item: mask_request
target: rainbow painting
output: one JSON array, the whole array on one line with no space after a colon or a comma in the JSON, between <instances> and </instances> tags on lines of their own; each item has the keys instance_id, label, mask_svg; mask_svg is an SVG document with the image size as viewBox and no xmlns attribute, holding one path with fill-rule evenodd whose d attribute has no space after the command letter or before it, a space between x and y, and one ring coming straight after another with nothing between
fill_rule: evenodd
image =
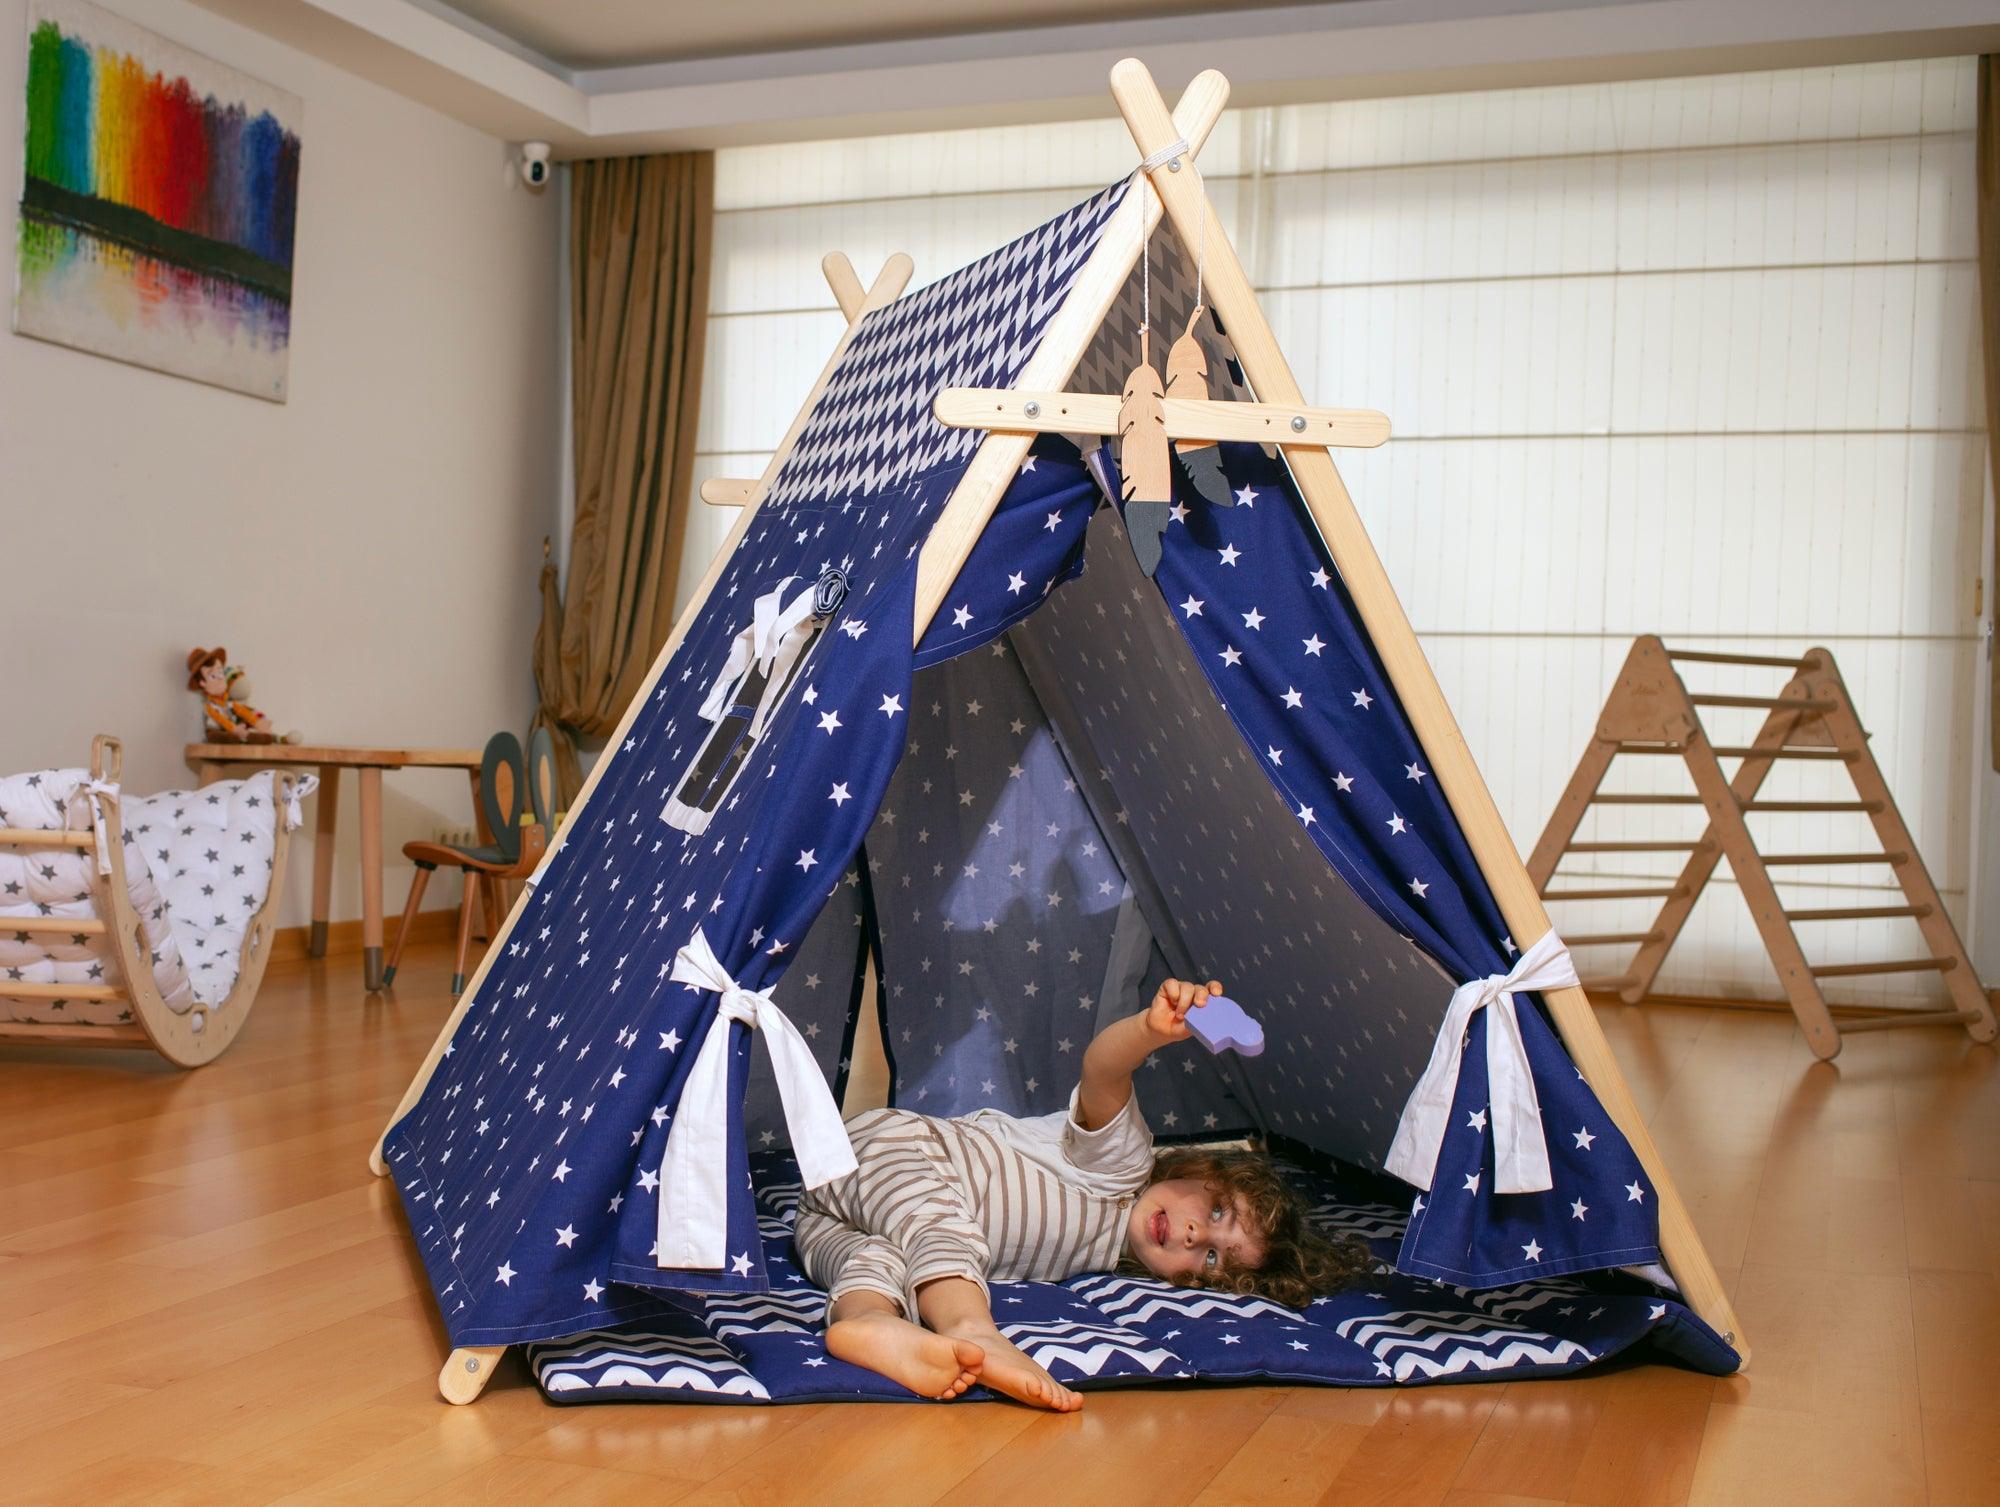
<instances>
[{"instance_id":1,"label":"rainbow painting","mask_svg":"<svg viewBox=\"0 0 2000 1507\"><path fill-rule=\"evenodd\" d=\"M302 107L297 98L172 44L83 0L29 0L24 183L19 213L15 329L20 333L276 401L286 400Z\"/></svg>"}]
</instances>

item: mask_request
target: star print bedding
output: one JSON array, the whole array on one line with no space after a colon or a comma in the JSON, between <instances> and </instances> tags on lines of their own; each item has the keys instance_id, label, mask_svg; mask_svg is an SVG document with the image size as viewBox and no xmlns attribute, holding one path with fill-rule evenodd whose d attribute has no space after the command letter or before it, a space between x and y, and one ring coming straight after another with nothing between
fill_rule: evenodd
<instances>
[{"instance_id":1,"label":"star print bedding","mask_svg":"<svg viewBox=\"0 0 2000 1507\"><path fill-rule=\"evenodd\" d=\"M126 887L153 963L154 980L165 1003L177 1013L226 1000L240 968L245 928L265 901L271 878L277 809L273 776L268 770L241 781L218 782L200 790L121 797ZM0 850L0 972L13 982L115 984L117 964L103 938L6 929L8 917L96 917L91 885L94 854L74 849ZM60 830L90 822L88 771L68 768L0 778L0 826ZM0 1019L48 1023L117 1024L131 1020L129 1003L122 1000L0 998Z\"/></svg>"},{"instance_id":2,"label":"star print bedding","mask_svg":"<svg viewBox=\"0 0 2000 1507\"><path fill-rule=\"evenodd\" d=\"M1267 1134L1371 1173L1404 1168L1382 1236L1400 1277L1340 1312L1358 1349L1396 1370L1395 1326L1419 1325L1411 1353L1459 1346L1421 1327L1517 1324L1536 1337L1493 1342L1524 1365L1575 1366L1649 1334L1693 1334L1677 1305L1614 1290L1571 1315L1543 1293L1596 1293L1601 1271L1659 1261L1655 1189L1543 1018L1499 911L1281 459L1252 446L1220 446L1227 507L1180 478L1156 576L1135 569L1108 455L1043 435L919 641L913 619L921 552L979 441L931 417L940 387L1011 385L1123 192L1115 187L968 268L866 317L694 624L600 771L587 818L569 824L422 1095L383 1146L454 1345L574 1344L642 1322L689 1368L736 1376L717 1396L781 1385L747 1352L812 1330L817 1298L800 1288L751 1159L787 1147L816 1181L843 1171L844 1137L826 1123L844 1083L869 963L896 1105L938 1114L1059 1107L1090 1034L1167 972L1218 977L1264 1022L1270 1047L1254 1061L1179 1048L1137 1075L1147 1120L1164 1136ZM1207 1353L1170 1318L1075 1294L1023 1299L1041 1322L1131 1329L1180 1369L1226 1377L1243 1340ZM1115 391L1137 359L1141 283L1135 271L1072 380L1080 390ZM1154 325L1182 329L1193 306L1192 266L1163 243L1152 265ZM787 663L785 693L730 723L746 646L754 663ZM1227 337L1207 315L1196 325L1215 374L1236 372ZM1486 1006L1469 1030L1440 1026L1466 987ZM786 639L806 592L824 617L805 644ZM1404 1110L1421 1084L1429 1108L1412 1155ZM698 766L702 822L673 820ZM1515 1374L1466 1359L1451 1375Z\"/></svg>"},{"instance_id":3,"label":"star print bedding","mask_svg":"<svg viewBox=\"0 0 2000 1507\"><path fill-rule=\"evenodd\" d=\"M1632 1350L1719 1375L1736 1369L1735 1352L1671 1295L1631 1277L1557 1278L1473 1292L1384 1270L1364 1285L1298 1311L1258 1298L1197 1291L1119 1275L1088 1274L1067 1281L994 1284L992 1306L1003 1332L1062 1383L1078 1389L1167 1383L1248 1381L1359 1386L1415 1385L1560 1376ZM891 1381L827 1354L822 1338L825 1298L798 1270L789 1239L800 1188L782 1156L757 1158L761 1236L773 1286L765 1294L687 1299L653 1319L528 1346L530 1370L548 1401L565 1404L644 1401L764 1403L921 1400ZM1366 1240L1385 1263L1395 1254L1404 1222L1394 1185L1314 1158L1286 1169L1309 1195L1316 1223ZM975 1388L967 1401L993 1396Z\"/></svg>"}]
</instances>

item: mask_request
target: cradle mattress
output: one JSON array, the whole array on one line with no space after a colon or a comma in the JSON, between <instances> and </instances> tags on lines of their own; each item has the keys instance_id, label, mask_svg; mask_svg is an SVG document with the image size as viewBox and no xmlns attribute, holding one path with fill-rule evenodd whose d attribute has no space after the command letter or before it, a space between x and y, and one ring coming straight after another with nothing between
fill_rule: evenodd
<instances>
[{"instance_id":1,"label":"cradle mattress","mask_svg":"<svg viewBox=\"0 0 2000 1507\"><path fill-rule=\"evenodd\" d=\"M1389 1270L1406 1222L1399 1185L1341 1165L1287 1166L1308 1193L1317 1224L1365 1239L1383 1264L1363 1285L1296 1311L1263 1299L1192 1290L1118 1275L1088 1274L1064 1282L994 1283L992 1308L1003 1332L1061 1382L1074 1388L1231 1381L1373 1386L1522 1379L1570 1373L1637 1346L1713 1375L1735 1371L1739 1359L1727 1343L1674 1297L1635 1278L1606 1274L1552 1279L1475 1292ZM650 1401L760 1403L919 1399L886 1379L828 1355L822 1341L825 1295L799 1272L790 1239L800 1188L787 1157L763 1152L752 1157L771 1291L706 1298L690 1294L657 1317L526 1346L530 1369L548 1401L561 1403ZM976 1387L967 1400L993 1396Z\"/></svg>"},{"instance_id":2,"label":"cradle mattress","mask_svg":"<svg viewBox=\"0 0 2000 1507\"><path fill-rule=\"evenodd\" d=\"M176 1013L225 999L237 980L246 929L269 893L278 814L272 773L195 790L121 797L126 885L160 994ZM0 979L21 982L99 984L120 982L108 938L7 930L7 918L32 916L97 917L91 890L95 854L88 850L0 848ZM40 830L84 829L91 822L86 770L68 768L0 778L0 825ZM44 1023L114 1024L132 1019L125 1000L23 1000L0 997L0 1019Z\"/></svg>"}]
</instances>

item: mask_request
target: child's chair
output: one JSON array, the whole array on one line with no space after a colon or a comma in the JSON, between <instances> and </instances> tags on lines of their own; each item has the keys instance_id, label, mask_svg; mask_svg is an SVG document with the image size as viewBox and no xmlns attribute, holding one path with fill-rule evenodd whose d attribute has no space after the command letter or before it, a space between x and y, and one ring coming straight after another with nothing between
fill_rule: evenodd
<instances>
[{"instance_id":1,"label":"child's chair","mask_svg":"<svg viewBox=\"0 0 2000 1507\"><path fill-rule=\"evenodd\" d=\"M508 907L507 886L532 874L543 855L557 816L550 811L554 789L553 749L545 729L531 736L534 755L525 771L520 741L504 729L488 740L482 759L480 801L493 843L469 847L428 842L407 842L402 851L417 867L402 920L384 972L384 987L391 985L431 873L441 865L459 868L464 876L464 895L460 912L452 993L455 998L463 990L475 904L485 909L485 935L495 936Z\"/></svg>"}]
</instances>

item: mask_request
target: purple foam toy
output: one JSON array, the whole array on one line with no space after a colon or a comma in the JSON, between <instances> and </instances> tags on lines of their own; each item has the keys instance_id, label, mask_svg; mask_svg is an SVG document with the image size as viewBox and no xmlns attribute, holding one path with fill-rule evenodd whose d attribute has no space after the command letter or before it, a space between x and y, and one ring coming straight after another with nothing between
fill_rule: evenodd
<instances>
[{"instance_id":1,"label":"purple foam toy","mask_svg":"<svg viewBox=\"0 0 2000 1507\"><path fill-rule=\"evenodd\" d=\"M1225 996L1211 996L1204 1003L1189 1010L1184 1019L1192 1034L1213 1054L1232 1049L1247 1058L1262 1054L1265 1042L1262 1026L1235 1002Z\"/></svg>"}]
</instances>

